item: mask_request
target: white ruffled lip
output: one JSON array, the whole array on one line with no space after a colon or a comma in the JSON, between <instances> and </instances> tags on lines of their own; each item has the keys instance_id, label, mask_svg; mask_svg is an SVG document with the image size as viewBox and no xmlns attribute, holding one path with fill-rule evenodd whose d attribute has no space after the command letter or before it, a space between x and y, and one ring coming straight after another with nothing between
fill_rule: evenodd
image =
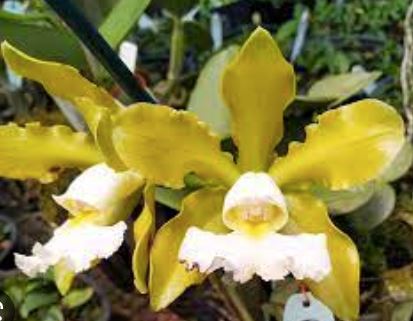
<instances>
[{"instance_id":1,"label":"white ruffled lip","mask_svg":"<svg viewBox=\"0 0 413 321\"><path fill-rule=\"evenodd\" d=\"M36 243L33 248L31 257L19 254L15 254L15 262L17 267L24 273L30 277L46 272L48 268L55 265L63 259L71 271L78 273L89 269L96 260L109 258L112 254L118 250L122 243L127 226L123 221L111 226L99 226L91 224L83 224L79 223L71 225L71 222L67 222L54 231L53 237L45 244Z\"/></svg>"},{"instance_id":2,"label":"white ruffled lip","mask_svg":"<svg viewBox=\"0 0 413 321\"><path fill-rule=\"evenodd\" d=\"M240 282L246 282L256 274L266 281L284 279L290 272L297 279L308 278L319 282L331 272L331 266L325 234L313 234L283 235L275 233L269 233L259 238L252 238L238 232L220 235L201 230L195 227L190 227L180 247L179 260L185 263L189 270L196 268L202 273L211 273L216 270L222 268L227 272L232 272L234 280Z\"/></svg>"},{"instance_id":3,"label":"white ruffled lip","mask_svg":"<svg viewBox=\"0 0 413 321\"><path fill-rule=\"evenodd\" d=\"M143 179L140 175L132 171L116 172L105 164L101 163L93 166L87 169L72 182L67 190L64 194L57 196L53 196L54 200L61 206L75 215L82 212L96 211L101 212L110 212L117 204L125 199L142 185Z\"/></svg>"}]
</instances>

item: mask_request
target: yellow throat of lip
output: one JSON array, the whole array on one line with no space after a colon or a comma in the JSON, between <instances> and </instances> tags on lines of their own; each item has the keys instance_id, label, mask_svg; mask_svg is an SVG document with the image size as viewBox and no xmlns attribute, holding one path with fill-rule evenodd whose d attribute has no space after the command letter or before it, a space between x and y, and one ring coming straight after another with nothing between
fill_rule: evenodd
<instances>
[{"instance_id":1,"label":"yellow throat of lip","mask_svg":"<svg viewBox=\"0 0 413 321\"><path fill-rule=\"evenodd\" d=\"M225 215L225 224L231 229L245 233L252 236L259 236L266 233L279 230L287 223L288 215L285 210L274 204L268 203L264 203L262 204L249 204L241 205L231 208Z\"/></svg>"}]
</instances>

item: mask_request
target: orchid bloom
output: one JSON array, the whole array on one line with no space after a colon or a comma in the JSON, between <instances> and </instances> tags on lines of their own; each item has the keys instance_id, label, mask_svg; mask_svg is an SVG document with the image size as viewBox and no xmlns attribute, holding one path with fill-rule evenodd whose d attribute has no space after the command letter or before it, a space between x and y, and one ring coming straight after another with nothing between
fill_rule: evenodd
<instances>
[{"instance_id":1,"label":"orchid bloom","mask_svg":"<svg viewBox=\"0 0 413 321\"><path fill-rule=\"evenodd\" d=\"M65 126L44 127L38 124L27 124L24 128L13 124L0 126L0 176L16 179L36 179L43 183L48 183L56 179L60 170L64 168L77 168L84 170L70 185L65 193L54 197L55 201L69 212L69 219L55 230L52 238L45 244L35 243L31 256L16 254L16 265L26 274L31 277L47 271L50 267L54 267L55 280L62 293L68 290L75 274L88 269L102 259L110 257L122 244L126 228L125 220L130 214L139 199L139 193L145 181L138 172L129 170L120 160L110 143L111 118L124 108L105 91L82 77L75 68L57 63L37 60L24 54L7 43L2 43L2 54L7 64L18 74L41 83L50 94L67 101L77 108L88 125L91 135L73 131ZM88 103L87 109L83 103L85 99Z\"/></svg>"},{"instance_id":2,"label":"orchid bloom","mask_svg":"<svg viewBox=\"0 0 413 321\"><path fill-rule=\"evenodd\" d=\"M155 237L150 252L149 292L153 309L161 309L168 305L189 286L201 282L207 274L221 268L232 273L234 279L243 282L257 274L265 280L279 280L291 273L295 278L304 280L315 295L331 308L341 320L356 320L359 307L359 259L357 250L350 238L336 228L330 220L325 204L310 193L311 184L322 185L332 190L346 189L363 184L375 178L391 163L404 141L403 120L393 108L377 100L367 99L328 111L318 117L318 122L306 128L307 139L302 143L291 143L287 155L280 157L273 152L283 135L283 111L295 97L295 80L293 68L284 58L270 34L259 27L249 38L222 74L222 95L231 113L232 137L238 149L235 163L230 154L221 151L219 138L202 122L191 113L140 102L124 110L113 119L112 143L123 163L132 170L137 170L154 184L176 189L183 188L186 174L195 174L207 182L206 186L184 198L180 213L160 228ZM154 221L148 205L145 220Z\"/></svg>"}]
</instances>

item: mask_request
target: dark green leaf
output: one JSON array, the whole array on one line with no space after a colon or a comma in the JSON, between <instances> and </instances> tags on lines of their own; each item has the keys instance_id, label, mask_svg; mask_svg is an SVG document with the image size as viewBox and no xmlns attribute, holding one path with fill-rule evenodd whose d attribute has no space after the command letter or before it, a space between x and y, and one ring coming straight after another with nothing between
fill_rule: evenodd
<instances>
[{"instance_id":1,"label":"dark green leaf","mask_svg":"<svg viewBox=\"0 0 413 321\"><path fill-rule=\"evenodd\" d=\"M20 308L20 314L23 318L27 318L30 314L32 312L40 308L55 304L59 301L59 295L56 293L44 291L37 292L33 292L28 294L25 298Z\"/></svg>"},{"instance_id":2,"label":"dark green leaf","mask_svg":"<svg viewBox=\"0 0 413 321\"><path fill-rule=\"evenodd\" d=\"M9 43L30 55L40 59L55 61L72 65L80 69L84 69L87 65L84 53L77 39L70 33L64 29L56 27L52 27L36 22L32 22L19 15L14 15L12 20L9 13L0 12L0 41L7 40Z\"/></svg>"},{"instance_id":3,"label":"dark green leaf","mask_svg":"<svg viewBox=\"0 0 413 321\"><path fill-rule=\"evenodd\" d=\"M191 21L185 21L183 25L184 29L186 45L190 48L194 48L200 52L210 50L213 44L211 36L208 30L199 23Z\"/></svg>"}]
</instances>

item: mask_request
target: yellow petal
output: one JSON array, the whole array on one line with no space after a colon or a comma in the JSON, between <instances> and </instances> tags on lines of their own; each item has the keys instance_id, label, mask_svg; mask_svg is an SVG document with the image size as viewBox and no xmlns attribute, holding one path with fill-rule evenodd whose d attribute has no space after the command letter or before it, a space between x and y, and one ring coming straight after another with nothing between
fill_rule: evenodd
<instances>
[{"instance_id":1,"label":"yellow petal","mask_svg":"<svg viewBox=\"0 0 413 321\"><path fill-rule=\"evenodd\" d=\"M227 156L220 151L220 140L208 130L207 126L190 113L182 111L176 111L165 106L154 106L143 102L130 107L121 112L114 122L113 139L116 149L124 163L130 168L137 170L145 177L156 184L178 188L184 185L183 177L192 171L203 177L216 179L225 184L230 185L235 182L239 175L237 168Z\"/></svg>"},{"instance_id":2,"label":"yellow petal","mask_svg":"<svg viewBox=\"0 0 413 321\"><path fill-rule=\"evenodd\" d=\"M151 253L151 265L149 290L152 309L158 310L166 307L180 295L188 286L203 282L204 276L195 271L190 272L186 271L184 265L178 262L178 254L181 243L188 228L193 226L208 230L213 232L220 233L228 231L223 224L221 214L225 192L223 189L204 189L193 193L184 199L181 213L163 226L156 235Z\"/></svg>"},{"instance_id":3,"label":"yellow petal","mask_svg":"<svg viewBox=\"0 0 413 321\"><path fill-rule=\"evenodd\" d=\"M306 140L303 144L294 142L290 144L288 154L284 157L276 159L269 172L280 186L298 183L319 183L333 190L346 189L362 184L378 176L392 161L404 143L404 127L402 119L392 107L378 100L366 99L334 110L328 111L318 117L318 124L313 124L306 127Z\"/></svg>"},{"instance_id":4,"label":"yellow petal","mask_svg":"<svg viewBox=\"0 0 413 321\"><path fill-rule=\"evenodd\" d=\"M280 50L270 34L262 28L258 28L249 38L233 61L224 72L222 80L223 97L231 112L232 133L239 150L239 165L242 170L262 171L267 169L272 156L274 147L281 140L283 132L283 111L293 99L295 95L295 79L293 67L284 59Z\"/></svg>"},{"instance_id":5,"label":"yellow petal","mask_svg":"<svg viewBox=\"0 0 413 321\"><path fill-rule=\"evenodd\" d=\"M85 168L102 161L101 155L87 135L83 133L76 133L66 126L43 127L36 123L26 124L26 127L20 127L14 124L0 126L0 176L17 179L37 179L44 183L50 182L57 178L60 169L65 168Z\"/></svg>"},{"instance_id":6,"label":"yellow petal","mask_svg":"<svg viewBox=\"0 0 413 321\"><path fill-rule=\"evenodd\" d=\"M116 111L119 106L110 94L103 89L90 82L85 78L74 68L68 65L52 62L39 60L29 56L15 48L6 42L2 42L1 47L3 56L7 64L13 71L19 75L41 83L50 94L73 102L73 99L77 97L88 97L96 103L100 105Z\"/></svg>"},{"instance_id":7,"label":"yellow petal","mask_svg":"<svg viewBox=\"0 0 413 321\"><path fill-rule=\"evenodd\" d=\"M134 231L135 247L133 255L133 262L134 283L139 292L144 293L148 293L147 284L147 279L149 260L149 247L155 231L155 194L154 196L155 188L151 185L147 185L144 192L144 200L145 202L144 207L140 215L134 224Z\"/></svg>"},{"instance_id":8,"label":"yellow petal","mask_svg":"<svg viewBox=\"0 0 413 321\"><path fill-rule=\"evenodd\" d=\"M324 204L309 194L299 193L287 195L289 206L290 220L285 230L287 234L308 233L324 233L327 237L327 244L332 265L332 272L324 279L319 283L309 280L306 282L313 294L328 306L339 319L345 321L354 321L358 319L359 307L359 275L360 271L358 251L350 238L335 227L329 218L327 210Z\"/></svg>"}]
</instances>

